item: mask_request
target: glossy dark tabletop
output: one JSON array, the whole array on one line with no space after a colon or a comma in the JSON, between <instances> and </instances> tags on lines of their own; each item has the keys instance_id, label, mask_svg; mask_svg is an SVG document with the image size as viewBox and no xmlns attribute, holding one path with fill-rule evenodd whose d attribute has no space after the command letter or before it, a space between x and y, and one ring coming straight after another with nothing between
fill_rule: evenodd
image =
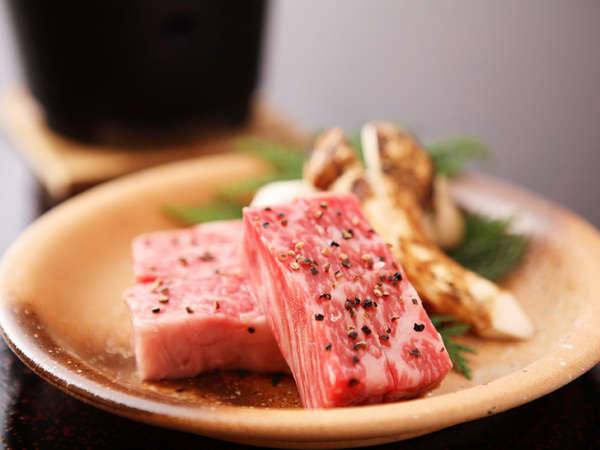
<instances>
[{"instance_id":1,"label":"glossy dark tabletop","mask_svg":"<svg viewBox=\"0 0 600 450\"><path fill-rule=\"evenodd\" d=\"M95 408L73 398L47 383L27 369L4 344L0 341L0 409L2 421L2 445L6 448L222 448L233 448L233 444L190 434L146 425L118 417ZM542 398L515 409L480 420L456 426L422 437L377 448L436 449L456 448L479 449L505 449L509 448L538 449L600 448L600 364L563 388ZM42 197L34 179L5 141L0 140L0 199L3 211L0 223L0 253L15 238L18 232L44 208Z\"/></svg>"}]
</instances>

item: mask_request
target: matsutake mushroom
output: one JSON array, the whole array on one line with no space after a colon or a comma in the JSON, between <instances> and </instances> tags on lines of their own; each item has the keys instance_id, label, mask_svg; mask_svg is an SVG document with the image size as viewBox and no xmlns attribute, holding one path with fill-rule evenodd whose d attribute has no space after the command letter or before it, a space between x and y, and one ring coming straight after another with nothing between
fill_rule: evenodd
<instances>
[{"instance_id":1,"label":"matsutake mushroom","mask_svg":"<svg viewBox=\"0 0 600 450\"><path fill-rule=\"evenodd\" d=\"M423 206L430 194L433 166L429 158L410 135L388 124L369 124L363 128L362 136L363 150L368 167L367 173L363 170L354 152L339 129L326 130L317 140L304 171L305 179L319 189L353 192L360 200L363 208L371 223L379 234L392 245L392 249L404 267L410 280L431 310L438 313L449 314L472 325L474 332L484 337L525 339L532 336L534 327L511 293L465 268L447 256L434 242L430 234L424 231Z\"/></svg>"}]
</instances>

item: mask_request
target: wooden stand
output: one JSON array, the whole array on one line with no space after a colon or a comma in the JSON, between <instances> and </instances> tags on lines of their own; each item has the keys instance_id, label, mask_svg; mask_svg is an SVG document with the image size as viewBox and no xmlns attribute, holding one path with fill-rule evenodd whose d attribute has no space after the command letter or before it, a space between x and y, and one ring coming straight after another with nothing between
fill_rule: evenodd
<instances>
[{"instance_id":1,"label":"wooden stand","mask_svg":"<svg viewBox=\"0 0 600 450\"><path fill-rule=\"evenodd\" d=\"M260 101L255 102L247 125L237 129L202 130L171 137L169 143L145 145L133 141L131 146L92 145L79 142L59 135L47 127L43 113L33 98L23 88L14 88L4 92L0 101L0 119L5 132L17 150L21 152L47 192L50 203L55 203L96 184L122 175L169 162L232 150L234 141L243 136L255 136L289 145L305 145L307 135L293 126L279 114Z\"/></svg>"}]
</instances>

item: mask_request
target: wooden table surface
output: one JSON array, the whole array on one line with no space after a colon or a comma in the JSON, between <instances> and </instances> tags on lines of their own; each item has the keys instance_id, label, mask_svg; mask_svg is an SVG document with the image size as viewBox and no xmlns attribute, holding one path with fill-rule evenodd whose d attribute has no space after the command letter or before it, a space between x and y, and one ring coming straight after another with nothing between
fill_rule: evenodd
<instances>
[{"instance_id":1,"label":"wooden table surface","mask_svg":"<svg viewBox=\"0 0 600 450\"><path fill-rule=\"evenodd\" d=\"M232 444L186 433L159 428L124 419L99 410L73 398L47 383L27 369L4 344L0 341L0 384L1 442L7 448L232 448ZM466 449L546 448L600 448L600 364L560 390L518 408L484 419L456 426L420 438L384 446L380 448L435 449L460 448ZM24 168L24 163L15 157L6 140L0 140L0 176L0 187L3 211L0 223L0 252L4 252L6 244L33 218L29 211L43 212L42 198L33 178Z\"/></svg>"}]
</instances>

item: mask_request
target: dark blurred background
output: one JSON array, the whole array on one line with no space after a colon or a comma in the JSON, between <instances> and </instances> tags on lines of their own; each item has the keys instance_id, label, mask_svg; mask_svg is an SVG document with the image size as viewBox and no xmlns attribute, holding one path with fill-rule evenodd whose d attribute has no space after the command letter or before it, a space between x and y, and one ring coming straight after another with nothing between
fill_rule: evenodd
<instances>
[{"instance_id":1,"label":"dark blurred background","mask_svg":"<svg viewBox=\"0 0 600 450\"><path fill-rule=\"evenodd\" d=\"M351 130L370 118L389 118L408 124L426 139L466 133L479 137L495 151L495 160L486 170L525 186L573 209L596 225L600 226L600 209L597 205L600 189L600 87L600 2L593 0L532 0L525 2L517 0L407 1L381 0L377 2L317 0L296 1L272 1L269 10L259 93L308 130L337 123ZM12 192L31 189L30 175L18 156L2 141L0 152L0 176L4 188L0 190L0 202L4 204ZM8 23L6 4L2 2L0 10L0 88L22 80L12 33ZM22 205L23 211L3 211L3 221L20 221L30 213L28 205ZM0 249L4 249L14 238L24 223L14 223L13 232L0 236Z\"/></svg>"}]
</instances>

